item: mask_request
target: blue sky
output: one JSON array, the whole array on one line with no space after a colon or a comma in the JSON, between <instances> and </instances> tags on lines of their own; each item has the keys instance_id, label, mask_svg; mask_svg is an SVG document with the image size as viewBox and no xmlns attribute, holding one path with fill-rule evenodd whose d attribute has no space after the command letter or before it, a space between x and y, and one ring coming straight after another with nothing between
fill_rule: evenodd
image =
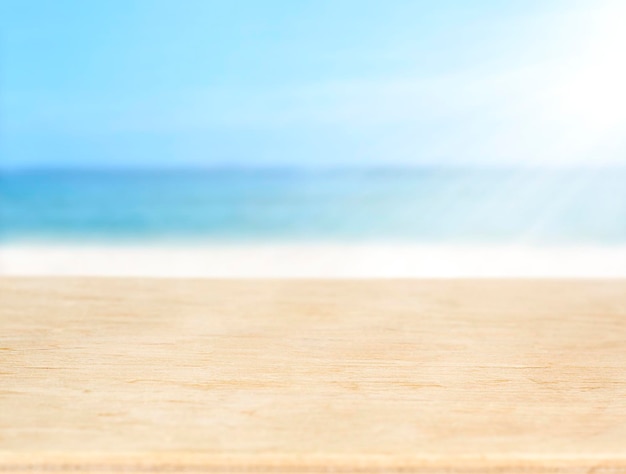
<instances>
[{"instance_id":1,"label":"blue sky","mask_svg":"<svg viewBox=\"0 0 626 474\"><path fill-rule=\"evenodd\" d=\"M626 98L622 84L626 82L625 37L626 4L620 1L532 0L232 0L0 0L2 63L0 69L0 167L52 166L113 167L226 166L465 165L469 164L626 165Z\"/></svg>"}]
</instances>

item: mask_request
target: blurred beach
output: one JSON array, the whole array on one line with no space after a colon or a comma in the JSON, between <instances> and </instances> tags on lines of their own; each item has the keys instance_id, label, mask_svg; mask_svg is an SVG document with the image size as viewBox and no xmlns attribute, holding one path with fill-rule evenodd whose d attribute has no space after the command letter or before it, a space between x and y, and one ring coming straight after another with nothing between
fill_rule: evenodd
<instances>
[{"instance_id":1,"label":"blurred beach","mask_svg":"<svg viewBox=\"0 0 626 474\"><path fill-rule=\"evenodd\" d=\"M4 275L48 275L409 277L500 276L608 277L626 276L626 120L625 3L612 0L512 2L366 2L350 0L339 2L224 2L152 0L90 2L80 9L70 3L38 0L36 9L27 2L1 2L0 22L6 39L0 94L0 273Z\"/></svg>"},{"instance_id":2,"label":"blurred beach","mask_svg":"<svg viewBox=\"0 0 626 474\"><path fill-rule=\"evenodd\" d=\"M223 277L626 277L626 171L622 169L541 169L473 168L469 169L413 168L409 169L342 169L338 170L250 169L119 171L40 170L4 173L0 179L0 272L5 275L95 275Z\"/></svg>"}]
</instances>

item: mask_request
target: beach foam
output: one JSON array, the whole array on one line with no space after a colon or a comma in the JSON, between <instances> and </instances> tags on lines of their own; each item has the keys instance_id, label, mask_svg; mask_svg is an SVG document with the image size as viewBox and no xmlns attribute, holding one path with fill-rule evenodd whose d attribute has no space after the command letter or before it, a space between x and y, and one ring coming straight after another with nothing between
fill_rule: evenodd
<instances>
[{"instance_id":1,"label":"beach foam","mask_svg":"<svg viewBox=\"0 0 626 474\"><path fill-rule=\"evenodd\" d=\"M380 277L415 277L438 278L475 277L626 277L626 246L610 247L535 247L513 246L462 246L394 244L257 244L163 245L157 246L135 245L92 245L13 244L0 247L0 275L117 276L249 278L357 278Z\"/></svg>"}]
</instances>

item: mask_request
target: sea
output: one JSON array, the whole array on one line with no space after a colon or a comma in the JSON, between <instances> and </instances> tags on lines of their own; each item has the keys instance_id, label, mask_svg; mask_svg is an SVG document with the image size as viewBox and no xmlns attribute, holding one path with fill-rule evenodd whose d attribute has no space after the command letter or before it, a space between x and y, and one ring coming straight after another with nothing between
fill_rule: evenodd
<instances>
[{"instance_id":1,"label":"sea","mask_svg":"<svg viewBox=\"0 0 626 474\"><path fill-rule=\"evenodd\" d=\"M451 168L426 167L422 168L331 169L250 168L131 170L40 169L0 172L0 243L43 242L89 242L93 243L158 242L397 242L427 244L492 244L620 246L626 244L626 168Z\"/></svg>"}]
</instances>

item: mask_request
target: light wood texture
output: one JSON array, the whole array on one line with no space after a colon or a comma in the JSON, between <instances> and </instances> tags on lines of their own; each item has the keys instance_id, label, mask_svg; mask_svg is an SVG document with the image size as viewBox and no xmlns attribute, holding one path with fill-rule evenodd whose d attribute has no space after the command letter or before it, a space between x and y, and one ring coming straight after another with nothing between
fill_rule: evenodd
<instances>
[{"instance_id":1,"label":"light wood texture","mask_svg":"<svg viewBox=\"0 0 626 474\"><path fill-rule=\"evenodd\" d=\"M379 280L350 281L296 280L19 279L0 278L0 472L275 472L546 472L626 472L626 282L618 280L565 281L477 280L459 281Z\"/></svg>"}]
</instances>

